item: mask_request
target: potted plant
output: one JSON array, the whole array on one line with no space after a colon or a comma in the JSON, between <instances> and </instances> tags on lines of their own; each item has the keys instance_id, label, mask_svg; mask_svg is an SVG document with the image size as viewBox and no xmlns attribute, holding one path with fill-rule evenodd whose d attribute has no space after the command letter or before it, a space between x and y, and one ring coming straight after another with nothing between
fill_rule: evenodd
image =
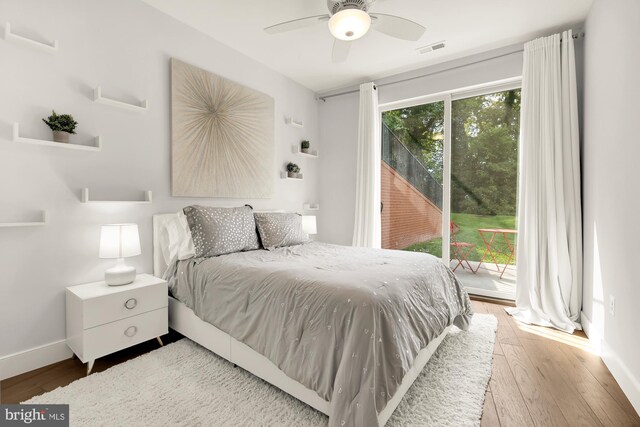
<instances>
[{"instance_id":1,"label":"potted plant","mask_svg":"<svg viewBox=\"0 0 640 427\"><path fill-rule=\"evenodd\" d=\"M298 175L300 171L300 167L297 164L289 162L291 163L288 163L286 168L287 170L287 176L291 178L298 178Z\"/></svg>"},{"instance_id":2,"label":"potted plant","mask_svg":"<svg viewBox=\"0 0 640 427\"><path fill-rule=\"evenodd\" d=\"M53 141L61 143L69 143L69 134L76 134L75 129L78 123L74 119L72 115L67 114L57 115L52 109L52 115L46 119L42 119L49 127L53 133Z\"/></svg>"},{"instance_id":3,"label":"potted plant","mask_svg":"<svg viewBox=\"0 0 640 427\"><path fill-rule=\"evenodd\" d=\"M310 153L310 143L308 140L304 140L302 141L301 142L301 152L304 153Z\"/></svg>"}]
</instances>

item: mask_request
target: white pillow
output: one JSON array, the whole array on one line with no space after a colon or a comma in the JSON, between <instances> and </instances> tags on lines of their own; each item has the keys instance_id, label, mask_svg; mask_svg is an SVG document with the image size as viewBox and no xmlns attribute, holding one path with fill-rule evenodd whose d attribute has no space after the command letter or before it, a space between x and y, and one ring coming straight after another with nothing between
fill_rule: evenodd
<instances>
[{"instance_id":1,"label":"white pillow","mask_svg":"<svg viewBox=\"0 0 640 427\"><path fill-rule=\"evenodd\" d=\"M171 263L172 259L169 252L169 237L166 224L160 229L158 237L158 242L157 244L162 254L164 262L167 267Z\"/></svg>"},{"instance_id":2,"label":"white pillow","mask_svg":"<svg viewBox=\"0 0 640 427\"><path fill-rule=\"evenodd\" d=\"M178 246L178 260L184 260L192 258L195 256L195 251L194 244L191 233L187 218L182 209L178 213L178 217L180 233L178 238L180 242Z\"/></svg>"},{"instance_id":3,"label":"white pillow","mask_svg":"<svg viewBox=\"0 0 640 427\"><path fill-rule=\"evenodd\" d=\"M181 209L177 214L175 218L167 222L165 228L166 232L166 236L160 235L165 238L161 240L163 247L163 255L168 263L177 258L179 260L185 260L195 256L195 250L191 234L186 217ZM165 256L164 246L168 251Z\"/></svg>"}]
</instances>

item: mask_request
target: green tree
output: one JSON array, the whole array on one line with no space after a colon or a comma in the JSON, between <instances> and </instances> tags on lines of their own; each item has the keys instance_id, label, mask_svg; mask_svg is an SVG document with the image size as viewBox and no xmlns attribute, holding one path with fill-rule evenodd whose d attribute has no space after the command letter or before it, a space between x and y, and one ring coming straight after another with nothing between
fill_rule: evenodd
<instances>
[{"instance_id":1,"label":"green tree","mask_svg":"<svg viewBox=\"0 0 640 427\"><path fill-rule=\"evenodd\" d=\"M425 104L391 111L383 113L383 121L395 136L399 138L402 143L422 164L437 181L442 184L443 147L444 119L444 102L435 102L437 103Z\"/></svg>"},{"instance_id":2,"label":"green tree","mask_svg":"<svg viewBox=\"0 0 640 427\"><path fill-rule=\"evenodd\" d=\"M451 204L452 212L486 215L515 215L516 209L520 104L520 90L514 90L457 100L452 103L452 175Z\"/></svg>"},{"instance_id":3,"label":"green tree","mask_svg":"<svg viewBox=\"0 0 640 427\"><path fill-rule=\"evenodd\" d=\"M452 212L486 215L515 215L517 188L517 173L520 103L520 90L513 90L452 101L452 144L451 157L452 175L451 202ZM383 116L384 123L401 142L425 167L438 182L442 184L444 116L444 102L437 102L385 112Z\"/></svg>"}]
</instances>

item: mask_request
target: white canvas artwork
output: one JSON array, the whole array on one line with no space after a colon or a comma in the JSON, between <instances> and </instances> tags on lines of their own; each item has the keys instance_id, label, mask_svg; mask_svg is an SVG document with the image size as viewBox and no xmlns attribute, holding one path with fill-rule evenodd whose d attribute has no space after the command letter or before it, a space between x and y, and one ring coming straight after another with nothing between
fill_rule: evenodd
<instances>
[{"instance_id":1,"label":"white canvas artwork","mask_svg":"<svg viewBox=\"0 0 640 427\"><path fill-rule=\"evenodd\" d=\"M273 196L274 177L274 99L267 95L176 59L171 59L172 143L172 196L246 198L269 198Z\"/></svg>"}]
</instances>

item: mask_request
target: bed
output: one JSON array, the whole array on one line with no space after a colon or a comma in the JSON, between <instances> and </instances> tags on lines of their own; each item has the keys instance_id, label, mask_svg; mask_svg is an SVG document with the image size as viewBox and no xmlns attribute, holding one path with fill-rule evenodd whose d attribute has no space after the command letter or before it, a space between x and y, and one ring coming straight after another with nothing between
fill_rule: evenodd
<instances>
[{"instance_id":1,"label":"bed","mask_svg":"<svg viewBox=\"0 0 640 427\"><path fill-rule=\"evenodd\" d=\"M162 226L176 214L154 215L154 275L168 277L173 295L169 297L169 325L174 330L329 416L329 426L383 426L453 325L466 329L472 315L467 294L448 268L428 255L335 246L314 242L270 251L260 250L167 264L158 243Z\"/></svg>"}]
</instances>

